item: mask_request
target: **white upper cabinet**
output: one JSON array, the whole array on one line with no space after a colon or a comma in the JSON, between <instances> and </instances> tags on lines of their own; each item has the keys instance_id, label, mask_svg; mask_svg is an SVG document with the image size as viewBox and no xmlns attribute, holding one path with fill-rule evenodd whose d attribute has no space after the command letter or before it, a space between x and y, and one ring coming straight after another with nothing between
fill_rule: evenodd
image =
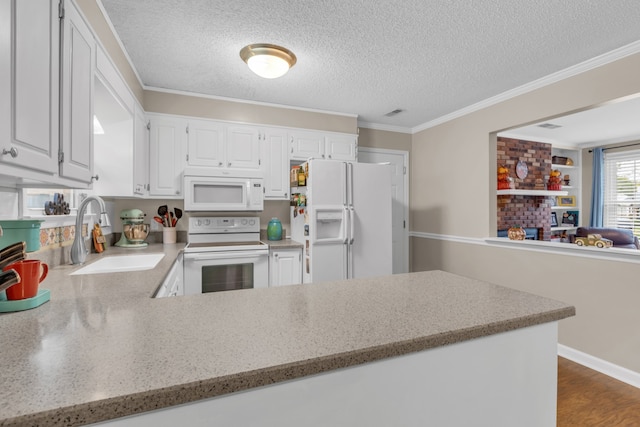
<instances>
[{"instance_id":1,"label":"white upper cabinet","mask_svg":"<svg viewBox=\"0 0 640 427\"><path fill-rule=\"evenodd\" d=\"M323 133L299 131L293 131L289 133L290 145L291 145L290 154L290 160L306 160L310 158L324 158L325 152L324 144L325 144Z\"/></svg>"},{"instance_id":2,"label":"white upper cabinet","mask_svg":"<svg viewBox=\"0 0 640 427\"><path fill-rule=\"evenodd\" d=\"M263 172L264 178L265 199L278 200L285 200L289 198L289 167L287 129L275 129L267 128L260 131L259 135L262 161L261 168Z\"/></svg>"},{"instance_id":3,"label":"white upper cabinet","mask_svg":"<svg viewBox=\"0 0 640 427\"><path fill-rule=\"evenodd\" d=\"M149 123L146 118L144 112L140 106L136 104L134 115L134 148L133 193L137 196L148 196L149 186Z\"/></svg>"},{"instance_id":4,"label":"white upper cabinet","mask_svg":"<svg viewBox=\"0 0 640 427\"><path fill-rule=\"evenodd\" d=\"M229 125L227 128L227 138L226 145L227 151L226 162L226 166L230 168L247 169L259 169L260 165L260 157L259 132L257 127L237 125Z\"/></svg>"},{"instance_id":5,"label":"white upper cabinet","mask_svg":"<svg viewBox=\"0 0 640 427\"><path fill-rule=\"evenodd\" d=\"M357 135L342 135L336 134L336 135L325 136L325 152L327 159L339 160L354 161L357 159Z\"/></svg>"},{"instance_id":6,"label":"white upper cabinet","mask_svg":"<svg viewBox=\"0 0 640 427\"><path fill-rule=\"evenodd\" d=\"M257 127L231 124L210 120L188 119L188 165L198 167L248 169L259 169L260 163L259 131Z\"/></svg>"},{"instance_id":7,"label":"white upper cabinet","mask_svg":"<svg viewBox=\"0 0 640 427\"><path fill-rule=\"evenodd\" d=\"M49 0L1 0L0 5L0 163L12 165L52 175L57 173L57 161L59 142L58 131L59 73L59 23L57 2Z\"/></svg>"},{"instance_id":8,"label":"white upper cabinet","mask_svg":"<svg viewBox=\"0 0 640 427\"><path fill-rule=\"evenodd\" d=\"M188 165L220 168L225 166L225 136L224 125L218 122L205 120L197 120L191 119L188 123Z\"/></svg>"},{"instance_id":9,"label":"white upper cabinet","mask_svg":"<svg viewBox=\"0 0 640 427\"><path fill-rule=\"evenodd\" d=\"M303 161L312 158L330 159L337 160L353 161L357 160L357 136L349 134L330 134L321 132L301 131L293 131L289 133L290 145L290 156L291 160L299 160Z\"/></svg>"},{"instance_id":10,"label":"white upper cabinet","mask_svg":"<svg viewBox=\"0 0 640 427\"><path fill-rule=\"evenodd\" d=\"M149 196L160 196L182 198L182 185L185 163L187 140L187 129L188 123L186 119L167 116L160 116L150 115L150 141L149 145L150 155L150 179Z\"/></svg>"},{"instance_id":11,"label":"white upper cabinet","mask_svg":"<svg viewBox=\"0 0 640 427\"><path fill-rule=\"evenodd\" d=\"M90 183L92 179L94 154L93 145L93 104L96 45L89 27L85 24L72 2L66 1L64 10L62 44L61 113L61 143L60 176L86 183Z\"/></svg>"}]
</instances>

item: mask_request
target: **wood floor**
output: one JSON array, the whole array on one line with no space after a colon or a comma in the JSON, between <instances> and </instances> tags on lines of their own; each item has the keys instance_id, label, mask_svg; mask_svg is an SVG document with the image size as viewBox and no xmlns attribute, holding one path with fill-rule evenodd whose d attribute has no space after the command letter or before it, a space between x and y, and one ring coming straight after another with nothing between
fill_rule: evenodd
<instances>
[{"instance_id":1,"label":"wood floor","mask_svg":"<svg viewBox=\"0 0 640 427\"><path fill-rule=\"evenodd\" d=\"M561 427L578 426L582 427L593 426L640 426L640 389L619 381L566 359L558 357L558 393L557 426Z\"/></svg>"}]
</instances>

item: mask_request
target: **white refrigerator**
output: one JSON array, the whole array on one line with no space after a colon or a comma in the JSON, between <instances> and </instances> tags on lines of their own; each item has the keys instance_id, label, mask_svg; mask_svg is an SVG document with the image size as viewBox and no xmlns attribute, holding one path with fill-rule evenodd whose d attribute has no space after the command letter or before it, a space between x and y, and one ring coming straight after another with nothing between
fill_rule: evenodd
<instances>
[{"instance_id":1,"label":"white refrigerator","mask_svg":"<svg viewBox=\"0 0 640 427\"><path fill-rule=\"evenodd\" d=\"M388 165L343 162L330 160L311 159L301 167L309 170L306 186L292 187L291 192L305 198L305 205L291 207L291 238L304 244L303 255L303 283L314 283L335 280L386 275L392 274L392 203L391 186L392 166Z\"/></svg>"}]
</instances>

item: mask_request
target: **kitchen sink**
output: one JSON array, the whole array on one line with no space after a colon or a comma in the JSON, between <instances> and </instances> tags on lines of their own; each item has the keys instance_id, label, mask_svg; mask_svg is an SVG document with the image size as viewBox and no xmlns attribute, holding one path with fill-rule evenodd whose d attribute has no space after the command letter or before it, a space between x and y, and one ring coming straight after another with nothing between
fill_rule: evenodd
<instances>
[{"instance_id":1,"label":"kitchen sink","mask_svg":"<svg viewBox=\"0 0 640 427\"><path fill-rule=\"evenodd\" d=\"M99 274L104 273L122 272L146 270L154 268L165 255L161 253L155 253L153 254L140 254L132 255L110 256L101 259L75 271L69 275Z\"/></svg>"}]
</instances>

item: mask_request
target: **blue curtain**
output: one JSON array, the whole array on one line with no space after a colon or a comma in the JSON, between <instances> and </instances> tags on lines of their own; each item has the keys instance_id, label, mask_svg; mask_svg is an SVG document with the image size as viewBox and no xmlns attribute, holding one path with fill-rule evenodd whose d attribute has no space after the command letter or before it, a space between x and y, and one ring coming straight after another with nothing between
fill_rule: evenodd
<instances>
[{"instance_id":1,"label":"blue curtain","mask_svg":"<svg viewBox=\"0 0 640 427\"><path fill-rule=\"evenodd\" d=\"M603 174L604 164L604 152L603 148L593 148L593 166L592 189L591 210L590 227L603 227L604 200L604 178Z\"/></svg>"}]
</instances>

